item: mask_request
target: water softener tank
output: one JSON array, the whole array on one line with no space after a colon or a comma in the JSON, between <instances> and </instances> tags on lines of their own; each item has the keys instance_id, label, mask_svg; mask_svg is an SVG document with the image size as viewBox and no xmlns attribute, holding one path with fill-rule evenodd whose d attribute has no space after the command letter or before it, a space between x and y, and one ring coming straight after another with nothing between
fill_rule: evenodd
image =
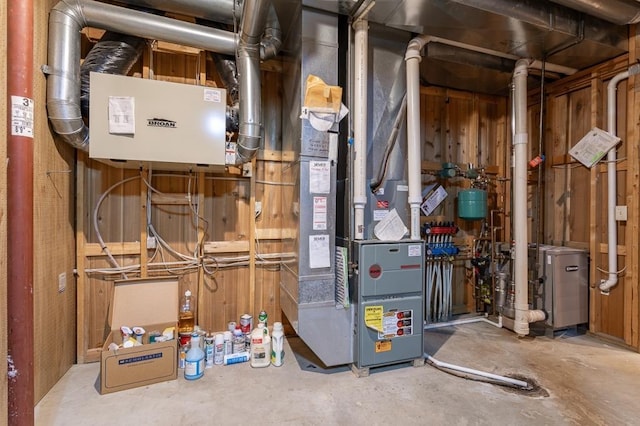
<instances>
[{"instance_id":1,"label":"water softener tank","mask_svg":"<svg viewBox=\"0 0 640 426\"><path fill-rule=\"evenodd\" d=\"M461 219L470 220L478 220L485 219L487 215L487 194L485 190L472 188L472 189L463 190L458 193L458 215Z\"/></svg>"}]
</instances>

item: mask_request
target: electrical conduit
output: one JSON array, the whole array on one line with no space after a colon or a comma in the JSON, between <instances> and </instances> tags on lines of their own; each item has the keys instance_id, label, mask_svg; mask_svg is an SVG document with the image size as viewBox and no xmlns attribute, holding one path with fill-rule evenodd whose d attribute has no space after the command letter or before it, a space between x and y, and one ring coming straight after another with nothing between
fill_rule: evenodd
<instances>
[{"instance_id":1,"label":"electrical conduit","mask_svg":"<svg viewBox=\"0 0 640 426\"><path fill-rule=\"evenodd\" d=\"M612 147L607 154L607 192L608 190L607 205L608 247L608 279L601 281L599 288L602 292L607 293L618 283L617 256L617 229L615 217L615 213L617 190L617 158L616 147ZM610 80L607 90L607 130L611 135L616 136L617 100L616 94L618 84L632 75L640 73L640 64L635 64L626 71L618 74Z\"/></svg>"}]
</instances>

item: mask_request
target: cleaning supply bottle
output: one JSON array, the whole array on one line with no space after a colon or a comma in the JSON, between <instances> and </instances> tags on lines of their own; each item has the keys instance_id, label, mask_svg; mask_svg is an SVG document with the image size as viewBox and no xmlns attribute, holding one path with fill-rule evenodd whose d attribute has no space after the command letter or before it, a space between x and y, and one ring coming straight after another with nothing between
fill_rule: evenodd
<instances>
[{"instance_id":1,"label":"cleaning supply bottle","mask_svg":"<svg viewBox=\"0 0 640 426\"><path fill-rule=\"evenodd\" d=\"M264 333L264 328L265 330L264 324L260 323L251 333L250 358L250 365L255 368L266 367L270 366L270 337Z\"/></svg>"},{"instance_id":2,"label":"cleaning supply bottle","mask_svg":"<svg viewBox=\"0 0 640 426\"><path fill-rule=\"evenodd\" d=\"M186 380L195 380L200 378L203 376L205 367L205 353L200 347L200 337L196 332L191 336L190 347L186 354L185 372L184 375Z\"/></svg>"},{"instance_id":3,"label":"cleaning supply bottle","mask_svg":"<svg viewBox=\"0 0 640 426\"><path fill-rule=\"evenodd\" d=\"M271 336L271 364L277 367L281 366L283 364L284 350L283 346L284 344L284 334L283 327L281 322L275 322L273 325L273 330Z\"/></svg>"},{"instance_id":4,"label":"cleaning supply bottle","mask_svg":"<svg viewBox=\"0 0 640 426\"><path fill-rule=\"evenodd\" d=\"M186 290L180 307L178 328L180 333L188 333L194 331L195 321L193 306L192 295L190 290Z\"/></svg>"}]
</instances>

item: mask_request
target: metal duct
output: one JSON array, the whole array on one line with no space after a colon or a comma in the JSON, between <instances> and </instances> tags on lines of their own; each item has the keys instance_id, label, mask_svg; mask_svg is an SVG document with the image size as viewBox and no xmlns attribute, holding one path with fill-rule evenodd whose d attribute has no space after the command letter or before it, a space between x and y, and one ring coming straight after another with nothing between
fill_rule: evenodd
<instances>
[{"instance_id":1,"label":"metal duct","mask_svg":"<svg viewBox=\"0 0 640 426\"><path fill-rule=\"evenodd\" d=\"M84 60L80 69L81 79L81 108L83 117L88 120L89 114L89 93L90 73L95 72L124 75L128 74L132 66L136 63L143 51L146 41L145 39L107 31L102 37L99 42L95 44Z\"/></svg>"},{"instance_id":2,"label":"metal duct","mask_svg":"<svg viewBox=\"0 0 640 426\"><path fill-rule=\"evenodd\" d=\"M232 55L235 51L236 42L235 33L201 26L168 18L89 0L62 0L51 11L49 21L49 35L48 64L43 70L48 74L47 87L47 111L54 131L66 142L79 149L88 150L89 132L82 119L80 104L80 87L78 83L80 79L81 33L82 28L89 26L146 38L162 40Z\"/></svg>"},{"instance_id":3,"label":"metal duct","mask_svg":"<svg viewBox=\"0 0 640 426\"><path fill-rule=\"evenodd\" d=\"M571 8L619 25L634 24L640 22L640 3L633 0L550 0L556 3Z\"/></svg>"},{"instance_id":4,"label":"metal duct","mask_svg":"<svg viewBox=\"0 0 640 426\"><path fill-rule=\"evenodd\" d=\"M88 0L63 0L53 8L50 15L49 38L49 64L43 69L49 76L47 84L47 107L53 130L72 146L84 150L88 149L89 137L88 130L83 121L80 109L80 89L78 85L80 64L80 32L83 27L90 26L151 39L158 39L229 55L234 54L238 43L238 62L241 79L240 91L241 119L238 160L249 161L260 145L262 128L261 123L261 95L259 67L260 37L265 24L267 8L271 3L267 0L247 0L243 12L241 27L242 36L238 42L234 33L106 4Z\"/></svg>"},{"instance_id":5,"label":"metal duct","mask_svg":"<svg viewBox=\"0 0 640 426\"><path fill-rule=\"evenodd\" d=\"M255 153L259 149L262 136L261 81L259 64L260 60L260 39L265 23L267 8L269 4L269 0L245 0L242 16L240 40L238 44L236 59L239 80L240 116L239 134L237 146L236 164L244 163L251 160Z\"/></svg>"},{"instance_id":6,"label":"metal duct","mask_svg":"<svg viewBox=\"0 0 640 426\"><path fill-rule=\"evenodd\" d=\"M119 2L129 5L150 8L166 12L176 13L215 22L226 24L233 24L240 19L243 8L243 0L209 0L205 1L199 0L122 0ZM269 9L267 13L266 25L261 30L263 30L260 50L261 60L267 60L273 58L278 54L281 46L281 29L278 17L273 4L269 3Z\"/></svg>"}]
</instances>

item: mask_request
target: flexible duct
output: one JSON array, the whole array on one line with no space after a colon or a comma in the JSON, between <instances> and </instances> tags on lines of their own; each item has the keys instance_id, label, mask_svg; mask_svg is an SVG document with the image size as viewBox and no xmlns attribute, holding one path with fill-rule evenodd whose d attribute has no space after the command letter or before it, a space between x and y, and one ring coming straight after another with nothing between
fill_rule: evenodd
<instances>
[{"instance_id":1,"label":"flexible duct","mask_svg":"<svg viewBox=\"0 0 640 426\"><path fill-rule=\"evenodd\" d=\"M236 59L239 82L240 115L239 134L237 146L236 164L247 162L253 157L259 148L262 138L261 84L259 63L260 59L260 38L264 27L267 8L269 0L245 0L242 15L240 40L238 44Z\"/></svg>"},{"instance_id":2,"label":"flexible duct","mask_svg":"<svg viewBox=\"0 0 640 426\"><path fill-rule=\"evenodd\" d=\"M237 132L239 128L239 83L236 64L233 57L218 54L212 52L211 55L217 71L231 101L231 105L226 108L226 127L227 131Z\"/></svg>"},{"instance_id":3,"label":"flexible duct","mask_svg":"<svg viewBox=\"0 0 640 426\"><path fill-rule=\"evenodd\" d=\"M608 249L608 278L600 283L599 288L602 292L609 292L618 282L617 259L617 229L615 217L615 212L617 193L617 157L616 148L614 147L607 153L607 188L608 192L607 203ZM618 84L632 75L640 73L640 64L635 64L626 71L618 74L610 80L607 91L607 131L616 137L617 101L616 93Z\"/></svg>"},{"instance_id":4,"label":"flexible duct","mask_svg":"<svg viewBox=\"0 0 640 426\"><path fill-rule=\"evenodd\" d=\"M138 37L107 31L93 47L85 58L80 69L81 79L81 105L82 115L87 121L89 116L89 95L90 73L95 72L124 75L128 74L131 68L139 58L143 51L146 43L145 39Z\"/></svg>"},{"instance_id":5,"label":"flexible duct","mask_svg":"<svg viewBox=\"0 0 640 426\"><path fill-rule=\"evenodd\" d=\"M633 0L552 0L553 2L588 14L619 25L634 24L640 22L640 3Z\"/></svg>"}]
</instances>

